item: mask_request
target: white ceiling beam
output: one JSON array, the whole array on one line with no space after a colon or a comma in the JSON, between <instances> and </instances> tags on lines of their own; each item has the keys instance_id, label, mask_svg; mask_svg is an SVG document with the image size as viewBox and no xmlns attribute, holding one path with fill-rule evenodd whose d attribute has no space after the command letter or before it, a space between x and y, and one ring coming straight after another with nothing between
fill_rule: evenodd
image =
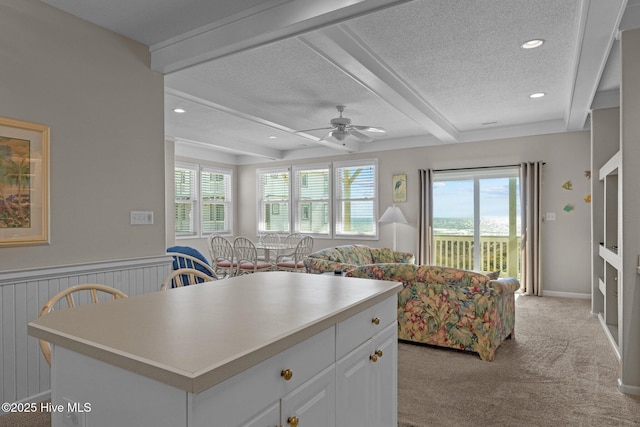
<instances>
[{"instance_id":1,"label":"white ceiling beam","mask_svg":"<svg viewBox=\"0 0 640 427\"><path fill-rule=\"evenodd\" d=\"M270 149L236 141L225 141L205 136L193 129L181 127L176 128L169 126L165 130L165 139L185 143L205 145L209 148L219 150L236 155L251 155L257 157L273 160L283 160L283 151Z\"/></svg>"},{"instance_id":2,"label":"white ceiling beam","mask_svg":"<svg viewBox=\"0 0 640 427\"><path fill-rule=\"evenodd\" d=\"M565 113L566 130L583 130L610 52L616 36L628 0L583 0L581 4L582 10L579 27L582 31L577 47L574 62L574 81L569 101Z\"/></svg>"},{"instance_id":3,"label":"white ceiling beam","mask_svg":"<svg viewBox=\"0 0 640 427\"><path fill-rule=\"evenodd\" d=\"M276 110L266 110L237 96L223 91L218 88L214 89L207 85L194 79L174 78L168 75L165 79L165 93L174 96L250 121L254 123L280 131L289 133L314 143L341 151L348 152L358 151L358 144L341 145L326 141L312 135L300 132L285 123L292 118L285 115L280 115Z\"/></svg>"},{"instance_id":4,"label":"white ceiling beam","mask_svg":"<svg viewBox=\"0 0 640 427\"><path fill-rule=\"evenodd\" d=\"M528 123L517 125L473 130L462 132L460 136L460 142L468 142L492 140L540 135L566 132L565 122L561 119Z\"/></svg>"},{"instance_id":5,"label":"white ceiling beam","mask_svg":"<svg viewBox=\"0 0 640 427\"><path fill-rule=\"evenodd\" d=\"M444 142L457 142L459 131L434 108L414 89L357 36L348 28L348 24L342 24L298 37L312 49L347 75L391 105L399 111L419 124L427 131Z\"/></svg>"},{"instance_id":6,"label":"white ceiling beam","mask_svg":"<svg viewBox=\"0 0 640 427\"><path fill-rule=\"evenodd\" d=\"M150 47L151 57L151 68L163 74L167 74L207 61L306 32L318 28L408 1L408 0L291 0L287 1L270 2L264 7L252 8L247 12L219 21Z\"/></svg>"}]
</instances>

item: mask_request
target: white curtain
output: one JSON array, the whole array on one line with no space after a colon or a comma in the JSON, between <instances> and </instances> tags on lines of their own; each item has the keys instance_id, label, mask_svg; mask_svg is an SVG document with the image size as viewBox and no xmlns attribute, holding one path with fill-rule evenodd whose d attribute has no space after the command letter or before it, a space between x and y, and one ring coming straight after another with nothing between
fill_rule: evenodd
<instances>
[{"instance_id":1,"label":"white curtain","mask_svg":"<svg viewBox=\"0 0 640 427\"><path fill-rule=\"evenodd\" d=\"M520 168L521 202L522 215L521 262L521 290L527 295L542 296L543 287L541 275L542 268L541 263L541 237L540 233L542 216L541 209L541 200L543 161L521 163Z\"/></svg>"},{"instance_id":2,"label":"white curtain","mask_svg":"<svg viewBox=\"0 0 640 427\"><path fill-rule=\"evenodd\" d=\"M432 170L419 169L419 204L418 227L418 246L416 262L419 265L431 264L432 224L432 211L433 207L432 188Z\"/></svg>"}]
</instances>

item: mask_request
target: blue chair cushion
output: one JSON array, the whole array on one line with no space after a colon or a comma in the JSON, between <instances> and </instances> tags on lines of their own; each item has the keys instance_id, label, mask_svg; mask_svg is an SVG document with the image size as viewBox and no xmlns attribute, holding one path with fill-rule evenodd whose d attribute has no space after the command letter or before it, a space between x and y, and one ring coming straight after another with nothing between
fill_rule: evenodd
<instances>
[{"instance_id":1,"label":"blue chair cushion","mask_svg":"<svg viewBox=\"0 0 640 427\"><path fill-rule=\"evenodd\" d=\"M201 252L194 248L187 246L174 246L167 248L166 252L173 252L180 253L191 256L200 260L207 265L211 265L207 259ZM180 264L179 266L175 256L173 259L173 270L187 267L184 262L184 260L180 260ZM196 269L210 275L210 272L201 266L199 265L195 265Z\"/></svg>"}]
</instances>

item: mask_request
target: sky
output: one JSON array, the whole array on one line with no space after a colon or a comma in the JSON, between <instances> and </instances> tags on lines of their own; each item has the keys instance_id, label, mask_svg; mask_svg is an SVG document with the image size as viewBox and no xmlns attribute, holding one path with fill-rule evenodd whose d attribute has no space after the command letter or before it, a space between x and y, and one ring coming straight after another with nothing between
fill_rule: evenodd
<instances>
[{"instance_id":1,"label":"sky","mask_svg":"<svg viewBox=\"0 0 640 427\"><path fill-rule=\"evenodd\" d=\"M438 181L433 183L433 194L434 204L433 217L438 218L472 218L474 203L473 184L472 180L458 181ZM480 215L487 217L507 217L509 206L508 198L509 192L509 178L504 178L480 179ZM519 190L517 190L517 205L519 208Z\"/></svg>"}]
</instances>

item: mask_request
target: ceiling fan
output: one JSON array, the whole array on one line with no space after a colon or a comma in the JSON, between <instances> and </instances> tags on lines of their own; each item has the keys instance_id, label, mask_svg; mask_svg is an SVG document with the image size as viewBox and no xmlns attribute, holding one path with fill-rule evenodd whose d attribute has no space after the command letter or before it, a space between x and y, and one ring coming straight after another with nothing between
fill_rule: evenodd
<instances>
[{"instance_id":1,"label":"ceiling fan","mask_svg":"<svg viewBox=\"0 0 640 427\"><path fill-rule=\"evenodd\" d=\"M329 138L333 138L345 145L345 139L350 136L354 137L362 141L367 142L373 141L373 138L359 131L378 133L386 133L385 128L371 126L359 125L351 125L351 119L342 116L345 106L343 105L337 105L336 107L340 115L339 117L330 120L330 127L311 129L295 132L298 133L321 130L330 130L327 134L322 137L321 140L326 140Z\"/></svg>"}]
</instances>

